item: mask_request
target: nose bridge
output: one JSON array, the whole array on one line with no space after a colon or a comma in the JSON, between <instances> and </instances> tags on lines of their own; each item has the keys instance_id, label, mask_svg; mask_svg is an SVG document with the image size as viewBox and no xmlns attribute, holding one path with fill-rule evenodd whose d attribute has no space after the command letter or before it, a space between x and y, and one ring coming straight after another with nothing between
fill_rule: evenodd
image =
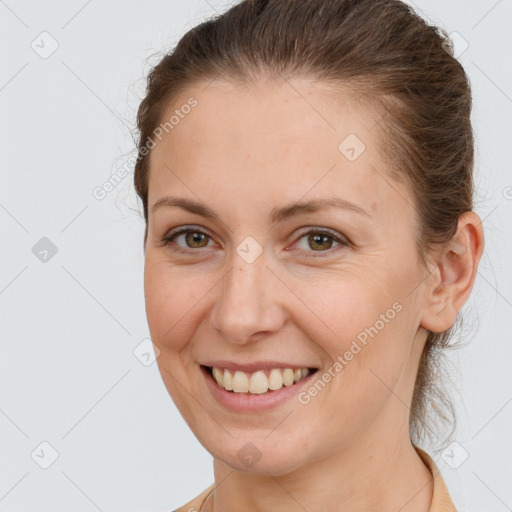
<instances>
[{"instance_id":1,"label":"nose bridge","mask_svg":"<svg viewBox=\"0 0 512 512\"><path fill-rule=\"evenodd\" d=\"M245 248L243 242L233 255L231 268L224 277L220 286L220 294L213 309L212 320L213 327L219 331L222 337L234 343L242 344L248 342L253 334L279 329L282 323L282 316L275 293L275 276L267 267L267 261L263 254L259 254L254 260L239 254L240 247Z\"/></svg>"}]
</instances>

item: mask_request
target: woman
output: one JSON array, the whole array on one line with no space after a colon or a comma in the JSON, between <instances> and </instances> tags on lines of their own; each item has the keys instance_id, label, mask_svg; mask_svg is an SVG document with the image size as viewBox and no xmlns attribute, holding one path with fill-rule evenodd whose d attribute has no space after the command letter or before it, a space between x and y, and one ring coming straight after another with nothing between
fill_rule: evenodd
<instances>
[{"instance_id":1,"label":"woman","mask_svg":"<svg viewBox=\"0 0 512 512\"><path fill-rule=\"evenodd\" d=\"M134 181L145 211L145 294L147 318L153 342L159 348L158 367L167 390L196 437L214 457L215 483L178 511L270 510L443 512L456 510L437 467L419 444L428 438L440 444L427 409L438 409L449 424L451 416L433 378L440 349L447 346L453 326L472 289L484 244L483 225L473 209L473 148L470 86L444 32L429 25L399 0L245 1L189 31L149 74L147 92L138 110L139 152Z\"/></svg>"}]
</instances>

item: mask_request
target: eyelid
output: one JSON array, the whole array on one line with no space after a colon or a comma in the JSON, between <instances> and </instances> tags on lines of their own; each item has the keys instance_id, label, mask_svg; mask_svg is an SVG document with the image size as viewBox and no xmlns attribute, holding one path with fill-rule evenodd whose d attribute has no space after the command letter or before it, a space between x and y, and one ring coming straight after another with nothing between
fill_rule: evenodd
<instances>
[{"instance_id":1,"label":"eyelid","mask_svg":"<svg viewBox=\"0 0 512 512\"><path fill-rule=\"evenodd\" d=\"M334 239L344 241L349 244L349 240L345 236L338 232L330 228L324 227L310 226L299 232L298 237L299 239L306 235L311 233L326 234L333 237Z\"/></svg>"}]
</instances>

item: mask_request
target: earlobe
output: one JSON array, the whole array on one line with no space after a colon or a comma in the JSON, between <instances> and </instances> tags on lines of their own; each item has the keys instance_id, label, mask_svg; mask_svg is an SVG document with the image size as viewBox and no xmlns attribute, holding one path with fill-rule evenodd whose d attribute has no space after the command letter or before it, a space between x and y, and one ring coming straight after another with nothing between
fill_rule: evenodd
<instances>
[{"instance_id":1,"label":"earlobe","mask_svg":"<svg viewBox=\"0 0 512 512\"><path fill-rule=\"evenodd\" d=\"M481 220L475 212L465 212L459 216L456 232L448 243L444 245L438 256L432 273L434 277L429 280L426 290L426 306L422 317L421 326L428 330L435 332L442 332L448 329L454 324L457 314L468 298L472 289L476 275L478 265L484 249L484 235Z\"/></svg>"}]
</instances>

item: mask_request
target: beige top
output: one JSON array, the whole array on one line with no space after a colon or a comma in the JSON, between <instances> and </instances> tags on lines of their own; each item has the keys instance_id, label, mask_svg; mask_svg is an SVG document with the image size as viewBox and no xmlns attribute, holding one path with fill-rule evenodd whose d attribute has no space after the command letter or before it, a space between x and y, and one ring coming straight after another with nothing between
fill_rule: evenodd
<instances>
[{"instance_id":1,"label":"beige top","mask_svg":"<svg viewBox=\"0 0 512 512\"><path fill-rule=\"evenodd\" d=\"M447 488L440 472L432 458L423 450L415 445L416 450L425 464L426 464L433 476L433 492L431 506L429 512L457 512L453 502L448 492ZM207 497L213 490L215 484L212 484L194 499L174 512L195 512L199 511L201 506Z\"/></svg>"}]
</instances>

